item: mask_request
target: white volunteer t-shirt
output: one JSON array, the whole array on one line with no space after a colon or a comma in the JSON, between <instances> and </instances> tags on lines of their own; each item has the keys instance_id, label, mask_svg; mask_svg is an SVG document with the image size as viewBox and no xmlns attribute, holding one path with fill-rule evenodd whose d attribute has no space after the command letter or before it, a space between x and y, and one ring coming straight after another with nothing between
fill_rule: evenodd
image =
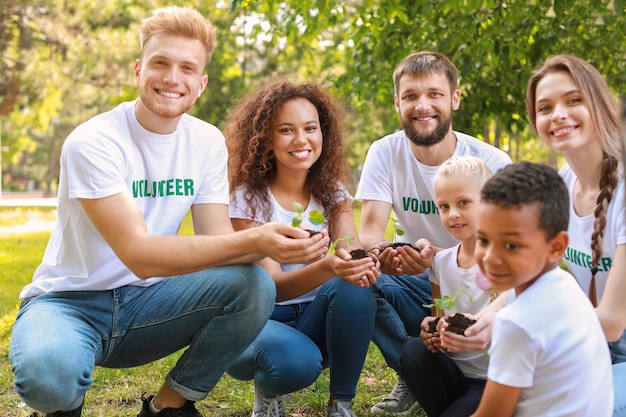
<instances>
[{"instance_id":1,"label":"white volunteer t-shirt","mask_svg":"<svg viewBox=\"0 0 626 417\"><path fill-rule=\"evenodd\" d=\"M96 199L127 192L138 205L146 221L149 233L153 235L175 235L192 204L228 204L227 151L223 135L216 127L189 115L183 115L175 132L168 135L158 135L145 130L135 118L135 101L122 104L108 112L98 115L77 127L67 138L62 148L60 177L58 195L58 220L47 247L41 264L34 273L33 280L20 294L21 299L51 291L107 290L127 285L150 286L163 278L138 279L118 258L94 227L82 209L78 199Z\"/></svg>"},{"instance_id":2,"label":"white volunteer t-shirt","mask_svg":"<svg viewBox=\"0 0 626 417\"><path fill-rule=\"evenodd\" d=\"M426 166L419 162L412 153L409 140L403 131L398 131L372 143L367 154L356 193L356 200L375 200L390 203L394 214L405 230L405 235L395 237L395 241L413 243L420 238L425 238L438 247L447 248L455 245L459 242L449 233L441 223L434 196L434 176L439 166ZM460 132L454 132L458 140L453 156L471 155L481 158L495 172L512 161L505 152L475 138Z\"/></svg>"},{"instance_id":3,"label":"white volunteer t-shirt","mask_svg":"<svg viewBox=\"0 0 626 417\"><path fill-rule=\"evenodd\" d=\"M608 272L615 256L616 246L626 243L626 211L624 189L624 179L623 172L620 168L619 180L606 213L606 225L602 245L602 255L598 267L596 278L597 299L598 303L602 297L608 276ZM569 239L568 247L563 257L564 262L569 270L576 278L584 292L588 294L589 286L591 279L591 236L594 231L594 214L582 217L578 216L574 209L572 200L570 199L569 207L570 217L568 229ZM567 185L570 195L573 195L573 189L577 179L569 165L564 165L559 172Z\"/></svg>"}]
</instances>

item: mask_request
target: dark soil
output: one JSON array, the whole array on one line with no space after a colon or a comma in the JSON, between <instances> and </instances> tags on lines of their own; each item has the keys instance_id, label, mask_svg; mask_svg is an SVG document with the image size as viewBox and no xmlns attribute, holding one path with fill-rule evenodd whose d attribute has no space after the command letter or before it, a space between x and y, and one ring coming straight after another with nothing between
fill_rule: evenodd
<instances>
[{"instance_id":1,"label":"dark soil","mask_svg":"<svg viewBox=\"0 0 626 417\"><path fill-rule=\"evenodd\" d=\"M466 329L476 322L476 320L471 319L460 312L452 315L444 317L448 325L446 330L463 336ZM430 323L429 332L434 333L436 332L436 328L439 318L437 318Z\"/></svg>"},{"instance_id":2,"label":"dark soil","mask_svg":"<svg viewBox=\"0 0 626 417\"><path fill-rule=\"evenodd\" d=\"M376 261L375 257L371 254L362 249L354 249L350 251L350 254L353 260L364 259L362 258L371 257L376 263Z\"/></svg>"},{"instance_id":3,"label":"dark soil","mask_svg":"<svg viewBox=\"0 0 626 417\"><path fill-rule=\"evenodd\" d=\"M310 229L302 229L308 232L310 236L311 237L315 235L320 233L319 231L315 231Z\"/></svg>"},{"instance_id":4,"label":"dark soil","mask_svg":"<svg viewBox=\"0 0 626 417\"><path fill-rule=\"evenodd\" d=\"M384 248L381 248L381 250L383 250L387 247L390 247L394 249L399 248L397 247L409 246L415 250L418 251L420 250L412 244L407 242L394 242L396 243L392 243Z\"/></svg>"},{"instance_id":5,"label":"dark soil","mask_svg":"<svg viewBox=\"0 0 626 417\"><path fill-rule=\"evenodd\" d=\"M436 333L437 330L436 329L438 323L440 319L439 317L436 317L435 320L431 321L429 325L429 333Z\"/></svg>"}]
</instances>

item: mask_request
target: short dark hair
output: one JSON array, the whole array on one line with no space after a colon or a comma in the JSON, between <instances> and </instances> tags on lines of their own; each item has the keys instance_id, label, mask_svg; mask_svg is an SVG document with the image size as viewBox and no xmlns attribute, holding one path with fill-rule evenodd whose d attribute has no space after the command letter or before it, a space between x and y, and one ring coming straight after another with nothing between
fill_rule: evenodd
<instances>
[{"instance_id":1,"label":"short dark hair","mask_svg":"<svg viewBox=\"0 0 626 417\"><path fill-rule=\"evenodd\" d=\"M537 205L539 214L538 224L541 229L545 231L548 240L554 238L560 231L567 231L569 219L569 195L568 190L563 180L554 168L544 164L525 161L505 166L486 182L481 192L481 201L507 208L519 208L529 205Z\"/></svg>"}]
</instances>

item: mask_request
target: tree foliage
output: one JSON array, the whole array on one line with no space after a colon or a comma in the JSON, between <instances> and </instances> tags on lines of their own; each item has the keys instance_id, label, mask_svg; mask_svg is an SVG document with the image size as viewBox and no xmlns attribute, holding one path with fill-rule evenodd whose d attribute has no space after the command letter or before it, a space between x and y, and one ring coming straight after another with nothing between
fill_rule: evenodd
<instances>
[{"instance_id":1,"label":"tree foliage","mask_svg":"<svg viewBox=\"0 0 626 417\"><path fill-rule=\"evenodd\" d=\"M177 4L194 7L210 18L218 29L218 47L208 68L209 82L192 113L219 126L234 99L259 85L280 76L319 82L341 98L349 109L352 129L347 154L356 174L371 141L400 127L393 106L392 70L411 51L429 49L447 54L459 68L462 103L454 118L454 128L469 133L508 151L514 159L551 160L547 149L535 140L528 126L525 108L525 84L533 69L551 54L570 53L588 60L602 72L617 95L626 93L624 3L620 0L510 0L464 0L443 2L430 0L220 0L213 1L187 0ZM131 66L139 54L138 23L154 9L171 3L161 0L17 0L0 3L0 138L7 151L2 154L3 174L39 180L47 189L53 188L58 172L58 156L63 139L79 122L137 95Z\"/></svg>"}]
</instances>

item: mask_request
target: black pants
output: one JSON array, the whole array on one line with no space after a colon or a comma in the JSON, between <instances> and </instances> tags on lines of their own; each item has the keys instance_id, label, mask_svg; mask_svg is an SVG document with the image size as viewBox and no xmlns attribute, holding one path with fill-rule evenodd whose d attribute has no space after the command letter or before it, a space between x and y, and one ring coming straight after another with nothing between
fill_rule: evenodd
<instances>
[{"instance_id":1,"label":"black pants","mask_svg":"<svg viewBox=\"0 0 626 417\"><path fill-rule=\"evenodd\" d=\"M405 381L411 392L429 417L468 417L477 410L487 380L469 378L463 375L453 360L441 351L433 353L428 350L420 338L413 338L406 343L401 357L402 373Z\"/></svg>"}]
</instances>

